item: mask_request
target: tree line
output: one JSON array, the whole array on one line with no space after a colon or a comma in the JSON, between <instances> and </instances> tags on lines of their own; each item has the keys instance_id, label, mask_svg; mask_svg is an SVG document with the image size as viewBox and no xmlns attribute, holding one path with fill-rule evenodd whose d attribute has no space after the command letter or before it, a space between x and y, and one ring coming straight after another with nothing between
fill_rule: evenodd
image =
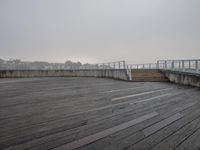
<instances>
[{"instance_id":1,"label":"tree line","mask_svg":"<svg viewBox=\"0 0 200 150\"><path fill-rule=\"evenodd\" d=\"M85 69L93 67L96 67L97 65L86 63L87 64L83 64L80 62L74 62L70 60L68 60L64 63L51 63L44 61L23 61L19 59L10 59L8 60L0 59L0 69L3 70L55 70L78 69Z\"/></svg>"}]
</instances>

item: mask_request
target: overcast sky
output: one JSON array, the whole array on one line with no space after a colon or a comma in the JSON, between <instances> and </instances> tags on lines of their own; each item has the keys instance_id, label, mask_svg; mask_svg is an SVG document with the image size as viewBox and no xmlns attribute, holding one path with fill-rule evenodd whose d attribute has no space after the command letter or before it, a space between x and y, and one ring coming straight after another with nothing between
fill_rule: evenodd
<instances>
[{"instance_id":1,"label":"overcast sky","mask_svg":"<svg viewBox=\"0 0 200 150\"><path fill-rule=\"evenodd\" d=\"M92 63L99 62L106 62L120 60L125 60L131 63L141 63L154 62L159 59L181 59L200 58L200 0L0 0L0 58L6 59L13 58L19 58L23 60L40 60L52 62L63 62L69 59L75 61L79 61Z\"/></svg>"}]
</instances>

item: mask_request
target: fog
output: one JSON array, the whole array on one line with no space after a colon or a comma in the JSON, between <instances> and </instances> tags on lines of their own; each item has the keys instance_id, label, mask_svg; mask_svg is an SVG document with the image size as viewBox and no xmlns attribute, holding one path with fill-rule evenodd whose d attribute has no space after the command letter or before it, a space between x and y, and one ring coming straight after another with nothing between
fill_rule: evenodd
<instances>
[{"instance_id":1,"label":"fog","mask_svg":"<svg viewBox=\"0 0 200 150\"><path fill-rule=\"evenodd\" d=\"M27 61L35 61L64 62L68 60L92 63L107 62L119 60L125 60L130 63L143 63L154 62L160 59L185 59L200 58L200 0L107 0L16 0L0 0L0 59L18 58Z\"/></svg>"}]
</instances>

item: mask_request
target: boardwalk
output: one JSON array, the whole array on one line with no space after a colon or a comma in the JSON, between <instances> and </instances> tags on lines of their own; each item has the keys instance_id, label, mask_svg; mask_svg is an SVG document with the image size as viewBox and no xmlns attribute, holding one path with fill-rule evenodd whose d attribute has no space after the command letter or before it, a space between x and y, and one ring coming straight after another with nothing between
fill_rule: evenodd
<instances>
[{"instance_id":1,"label":"boardwalk","mask_svg":"<svg viewBox=\"0 0 200 150\"><path fill-rule=\"evenodd\" d=\"M80 150L143 150L147 149L156 150L166 150L170 149L183 150L181 149L191 150L200 148L200 92L198 88L182 86L165 82L126 82L109 79L91 78L32 78L16 79L0 79L0 149L7 150L44 150L48 149L59 150L77 149Z\"/></svg>"}]
</instances>

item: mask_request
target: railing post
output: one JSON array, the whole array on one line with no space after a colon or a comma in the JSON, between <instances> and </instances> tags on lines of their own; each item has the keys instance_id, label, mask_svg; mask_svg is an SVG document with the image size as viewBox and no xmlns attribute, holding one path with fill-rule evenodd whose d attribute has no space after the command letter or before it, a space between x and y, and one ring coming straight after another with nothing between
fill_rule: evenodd
<instances>
[{"instance_id":1,"label":"railing post","mask_svg":"<svg viewBox=\"0 0 200 150\"><path fill-rule=\"evenodd\" d=\"M183 59L182 61L182 71L184 71L185 70L184 61Z\"/></svg>"},{"instance_id":2,"label":"railing post","mask_svg":"<svg viewBox=\"0 0 200 150\"><path fill-rule=\"evenodd\" d=\"M123 63L123 69L126 69L125 62L124 60Z\"/></svg>"},{"instance_id":3,"label":"railing post","mask_svg":"<svg viewBox=\"0 0 200 150\"><path fill-rule=\"evenodd\" d=\"M189 70L191 67L191 61L189 59Z\"/></svg>"},{"instance_id":4,"label":"railing post","mask_svg":"<svg viewBox=\"0 0 200 150\"><path fill-rule=\"evenodd\" d=\"M167 61L165 61L164 69L167 69Z\"/></svg>"},{"instance_id":5,"label":"railing post","mask_svg":"<svg viewBox=\"0 0 200 150\"><path fill-rule=\"evenodd\" d=\"M199 73L199 67L198 60L195 60L195 67L196 73Z\"/></svg>"},{"instance_id":6,"label":"railing post","mask_svg":"<svg viewBox=\"0 0 200 150\"><path fill-rule=\"evenodd\" d=\"M174 70L174 61L172 61L171 65L171 69Z\"/></svg>"},{"instance_id":7,"label":"railing post","mask_svg":"<svg viewBox=\"0 0 200 150\"><path fill-rule=\"evenodd\" d=\"M127 64L127 73L129 77L130 82L132 79L131 66L131 64L129 68Z\"/></svg>"},{"instance_id":8,"label":"railing post","mask_svg":"<svg viewBox=\"0 0 200 150\"><path fill-rule=\"evenodd\" d=\"M159 61L157 61L156 68L159 69Z\"/></svg>"},{"instance_id":9,"label":"railing post","mask_svg":"<svg viewBox=\"0 0 200 150\"><path fill-rule=\"evenodd\" d=\"M119 70L120 68L120 61L119 63Z\"/></svg>"}]
</instances>

